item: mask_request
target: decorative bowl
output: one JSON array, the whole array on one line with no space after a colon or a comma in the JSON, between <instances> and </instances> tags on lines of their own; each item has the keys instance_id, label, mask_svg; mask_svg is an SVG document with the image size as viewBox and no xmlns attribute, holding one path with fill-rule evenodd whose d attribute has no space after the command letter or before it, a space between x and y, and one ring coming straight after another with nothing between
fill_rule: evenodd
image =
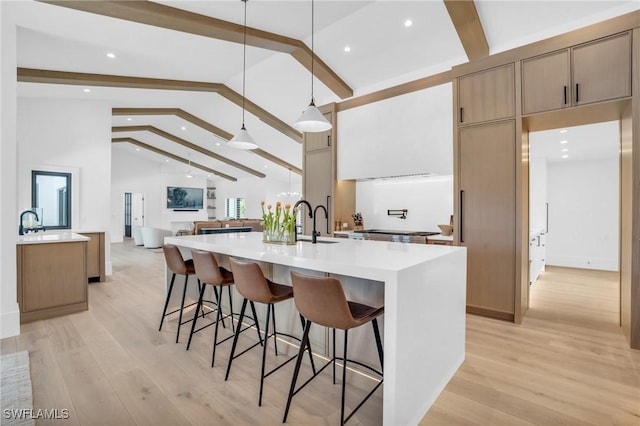
<instances>
[{"instance_id":1,"label":"decorative bowl","mask_svg":"<svg viewBox=\"0 0 640 426\"><path fill-rule=\"evenodd\" d=\"M448 236L452 235L453 230L453 226L452 225L440 224L438 225L436 225L440 228L442 236Z\"/></svg>"}]
</instances>

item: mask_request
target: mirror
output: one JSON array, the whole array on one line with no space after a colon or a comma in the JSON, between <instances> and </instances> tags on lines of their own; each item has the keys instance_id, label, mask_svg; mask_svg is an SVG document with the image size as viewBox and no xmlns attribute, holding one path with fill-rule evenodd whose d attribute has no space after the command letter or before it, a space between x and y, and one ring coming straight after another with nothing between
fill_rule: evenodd
<instances>
[{"instance_id":1,"label":"mirror","mask_svg":"<svg viewBox=\"0 0 640 426\"><path fill-rule=\"evenodd\" d=\"M69 229L71 226L71 173L40 171L33 170L32 173L32 206L41 209L42 217L39 218L41 225L49 229Z\"/></svg>"}]
</instances>

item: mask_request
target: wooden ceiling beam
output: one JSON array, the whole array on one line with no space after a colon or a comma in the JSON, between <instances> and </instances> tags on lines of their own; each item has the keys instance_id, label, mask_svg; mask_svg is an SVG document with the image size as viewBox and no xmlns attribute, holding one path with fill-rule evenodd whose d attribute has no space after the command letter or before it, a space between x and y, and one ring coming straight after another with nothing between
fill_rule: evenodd
<instances>
[{"instance_id":1,"label":"wooden ceiling beam","mask_svg":"<svg viewBox=\"0 0 640 426\"><path fill-rule=\"evenodd\" d=\"M215 93L239 106L242 106L242 96L225 85L218 83L201 82L152 78L82 73L24 68L17 68L17 77L19 82L92 86L143 89L172 90L207 92ZM273 128L299 143L302 143L302 134L286 123L249 100L245 98L245 109Z\"/></svg>"},{"instance_id":2,"label":"wooden ceiling beam","mask_svg":"<svg viewBox=\"0 0 640 426\"><path fill-rule=\"evenodd\" d=\"M472 61L489 56L489 47L475 4L473 0L443 0L450 17L469 60Z\"/></svg>"},{"instance_id":3,"label":"wooden ceiling beam","mask_svg":"<svg viewBox=\"0 0 640 426\"><path fill-rule=\"evenodd\" d=\"M112 127L112 132L135 132L148 131L171 141L225 163L258 177L263 178L267 176L265 174L234 161L204 148L198 145L150 125L143 125L139 126L118 126Z\"/></svg>"},{"instance_id":4,"label":"wooden ceiling beam","mask_svg":"<svg viewBox=\"0 0 640 426\"><path fill-rule=\"evenodd\" d=\"M136 115L173 115L183 119L209 132L214 134L224 140L228 141L233 138L233 135L214 125L179 108L112 108L113 115L121 116ZM303 170L295 166L268 152L259 148L251 151L256 154L301 176Z\"/></svg>"},{"instance_id":5,"label":"wooden ceiling beam","mask_svg":"<svg viewBox=\"0 0 640 426\"><path fill-rule=\"evenodd\" d=\"M41 2L96 14L197 35L237 43L243 43L243 25L226 21L149 1L127 1L45 0ZM290 54L306 68L310 69L311 51L302 41L277 34L253 28L247 26L247 44L253 46L283 53ZM329 66L314 55L314 73L326 86L342 99L353 96L353 91Z\"/></svg>"},{"instance_id":6,"label":"wooden ceiling beam","mask_svg":"<svg viewBox=\"0 0 640 426\"><path fill-rule=\"evenodd\" d=\"M158 154L172 159L179 162L190 165L194 167L231 181L236 182L237 178L223 173L200 164L195 162L192 162L188 160L142 142L136 139L128 137L122 138L112 138L112 143L122 143L127 142Z\"/></svg>"}]
</instances>

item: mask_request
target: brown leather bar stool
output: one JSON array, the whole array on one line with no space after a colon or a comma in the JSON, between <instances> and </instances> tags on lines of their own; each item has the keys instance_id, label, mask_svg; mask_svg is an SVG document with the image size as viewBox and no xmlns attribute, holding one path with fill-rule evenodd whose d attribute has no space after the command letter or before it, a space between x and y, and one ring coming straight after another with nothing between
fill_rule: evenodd
<instances>
[{"instance_id":1,"label":"brown leather bar stool","mask_svg":"<svg viewBox=\"0 0 640 426\"><path fill-rule=\"evenodd\" d=\"M176 336L176 344L179 340L180 326L193 320L182 321L187 284L189 275L194 275L195 271L192 259L184 260L177 246L168 244L163 245L163 251L168 269L172 272L172 276L166 298L159 328L159 331L161 331L165 317L179 311L179 317ZM168 306L171 296L175 279L177 274L184 275L185 277L180 308L167 313ZM194 305L196 301L186 306L187 307ZM198 282L199 288L202 288L199 281Z\"/></svg>"},{"instance_id":2,"label":"brown leather bar stool","mask_svg":"<svg viewBox=\"0 0 640 426\"><path fill-rule=\"evenodd\" d=\"M191 250L192 257L195 268L195 272L198 279L203 284L200 290L199 299L195 311L188 343L186 349L189 350L193 335L197 332L202 330L210 326L215 325L213 341L212 360L211 366L214 366L216 350L216 346L232 338L233 335L226 338L218 343L218 326L221 321L224 327L224 318L230 317L232 329L235 335L235 330L233 322L233 308L231 290L234 280L233 274L225 268L219 266L213 253L207 251ZM204 293L207 285L212 286L216 298L216 302L211 302L216 305L216 320L196 330L196 325L199 312L203 309ZM228 291L228 295L230 314L222 315L221 303L224 286ZM260 338L260 333L258 328L258 335Z\"/></svg>"},{"instance_id":3,"label":"brown leather bar stool","mask_svg":"<svg viewBox=\"0 0 640 426\"><path fill-rule=\"evenodd\" d=\"M377 317L383 314L384 307L376 308L347 300L340 282L337 278L305 275L292 271L291 275L297 309L307 320L300 348L304 348L308 344L310 327L312 323L333 328L333 357L316 373L299 388L295 389L301 361L301 350L295 367L284 415L283 422L286 422L293 396L303 388L329 365L333 364L333 379L335 385L335 363L337 359L343 360L342 379L341 418L341 426L355 413L382 384L383 354L382 344L377 321ZM367 365L347 358L348 330L368 323L372 324L382 371L378 371ZM345 419L345 390L347 361L364 367L381 376L380 380L368 394ZM344 345L342 358L337 358L335 354L335 328L344 330Z\"/></svg>"},{"instance_id":4,"label":"brown leather bar stool","mask_svg":"<svg viewBox=\"0 0 640 426\"><path fill-rule=\"evenodd\" d=\"M253 309L254 318L258 318L255 314L254 302L267 304L264 339L254 344L235 356L235 351L240 331L237 326L228 363L225 382L228 378L233 360L245 353L259 344L263 346L261 369L261 374L258 405L261 406L263 390L264 379L297 357L301 357L304 350L308 348L312 369L315 374L315 367L310 346L301 349L299 354L291 357L270 371L265 374L265 366L266 354L269 338L274 336L274 345L275 353L277 357L277 348L276 341L279 334L293 339L300 340L294 336L276 331L274 304L293 298L293 291L292 287L275 283L265 278L264 274L257 263L241 261L231 258L231 267L235 280L236 289L244 298L239 319L241 325L248 301ZM269 334L271 316L273 316L273 333ZM303 328L305 324L304 318L300 316Z\"/></svg>"}]
</instances>

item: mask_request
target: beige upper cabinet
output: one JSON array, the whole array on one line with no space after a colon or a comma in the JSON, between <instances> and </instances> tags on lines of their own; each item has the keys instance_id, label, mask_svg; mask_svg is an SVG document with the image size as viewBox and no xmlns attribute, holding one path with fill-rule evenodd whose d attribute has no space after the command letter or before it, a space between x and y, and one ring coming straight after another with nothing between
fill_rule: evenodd
<instances>
[{"instance_id":1,"label":"beige upper cabinet","mask_svg":"<svg viewBox=\"0 0 640 426\"><path fill-rule=\"evenodd\" d=\"M537 112L559 109L569 105L571 100L569 50L563 50L522 61L522 94L523 114L529 114Z\"/></svg>"},{"instance_id":2,"label":"beige upper cabinet","mask_svg":"<svg viewBox=\"0 0 640 426\"><path fill-rule=\"evenodd\" d=\"M578 105L631 96L631 34L627 32L616 36L577 46L572 49L572 64L573 98L574 104Z\"/></svg>"},{"instance_id":3,"label":"beige upper cabinet","mask_svg":"<svg viewBox=\"0 0 640 426\"><path fill-rule=\"evenodd\" d=\"M522 114L530 114L631 96L631 34L627 32L560 51L528 59L522 61Z\"/></svg>"},{"instance_id":4,"label":"beige upper cabinet","mask_svg":"<svg viewBox=\"0 0 640 426\"><path fill-rule=\"evenodd\" d=\"M514 64L508 64L496 68L464 76L458 79L458 125L464 125L512 117L515 115L515 99Z\"/></svg>"}]
</instances>

